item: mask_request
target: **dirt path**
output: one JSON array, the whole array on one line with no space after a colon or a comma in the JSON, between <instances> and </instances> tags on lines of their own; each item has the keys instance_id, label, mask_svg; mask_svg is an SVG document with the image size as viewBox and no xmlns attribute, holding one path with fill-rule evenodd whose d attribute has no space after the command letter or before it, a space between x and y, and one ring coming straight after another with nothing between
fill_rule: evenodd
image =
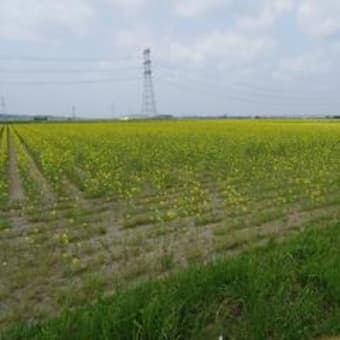
<instances>
[{"instance_id":1,"label":"dirt path","mask_svg":"<svg viewBox=\"0 0 340 340\"><path fill-rule=\"evenodd\" d=\"M10 202L19 202L24 200L25 198L24 190L22 184L17 165L17 158L12 134L9 129L7 134L8 142L8 150L9 160L8 164L9 182L9 196Z\"/></svg>"},{"instance_id":2,"label":"dirt path","mask_svg":"<svg viewBox=\"0 0 340 340\"><path fill-rule=\"evenodd\" d=\"M23 151L24 151L30 166L30 175L33 181L37 183L40 187L41 191L41 194L44 199L45 203L53 203L55 200L55 196L51 187L48 182L44 176L41 172L36 162L25 144L18 135Z\"/></svg>"},{"instance_id":3,"label":"dirt path","mask_svg":"<svg viewBox=\"0 0 340 340\"><path fill-rule=\"evenodd\" d=\"M85 209L89 210L93 209L95 204L85 198L83 194L77 186L67 178L65 177L63 180L63 184L72 198L79 203L80 207Z\"/></svg>"}]
</instances>

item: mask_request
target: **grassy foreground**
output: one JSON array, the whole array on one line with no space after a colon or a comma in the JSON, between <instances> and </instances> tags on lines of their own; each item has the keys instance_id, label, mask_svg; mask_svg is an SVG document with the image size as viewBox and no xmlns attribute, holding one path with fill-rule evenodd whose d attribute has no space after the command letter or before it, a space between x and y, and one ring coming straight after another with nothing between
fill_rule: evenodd
<instances>
[{"instance_id":1,"label":"grassy foreground","mask_svg":"<svg viewBox=\"0 0 340 340\"><path fill-rule=\"evenodd\" d=\"M232 259L207 266L193 268L163 280L150 282L132 290L120 292L114 297L104 299L81 309L67 312L60 317L36 326L20 326L3 335L1 339L197 339L217 339L221 334L226 339L297 339L319 337L340 334L340 223L334 223L326 229L304 232L283 244L271 244L262 249L252 250Z\"/></svg>"}]
</instances>

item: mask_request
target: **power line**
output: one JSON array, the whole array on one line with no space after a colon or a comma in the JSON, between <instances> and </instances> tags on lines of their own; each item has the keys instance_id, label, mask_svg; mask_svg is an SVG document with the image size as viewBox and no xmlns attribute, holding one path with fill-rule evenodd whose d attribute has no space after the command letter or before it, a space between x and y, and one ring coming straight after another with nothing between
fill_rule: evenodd
<instances>
[{"instance_id":1,"label":"power line","mask_svg":"<svg viewBox=\"0 0 340 340\"><path fill-rule=\"evenodd\" d=\"M128 82L139 81L141 80L135 77L131 77L129 78L109 78L97 79L75 80L41 80L43 81L37 80L2 80L1 79L0 84L13 85L63 85L90 84L105 83L124 82Z\"/></svg>"},{"instance_id":2,"label":"power line","mask_svg":"<svg viewBox=\"0 0 340 340\"><path fill-rule=\"evenodd\" d=\"M120 71L137 70L141 70L141 67L119 67L121 68L99 69L71 69L73 68L67 69L57 69L59 68L53 69L0 69L0 73L12 74L31 73L108 73Z\"/></svg>"},{"instance_id":3,"label":"power line","mask_svg":"<svg viewBox=\"0 0 340 340\"><path fill-rule=\"evenodd\" d=\"M184 84L177 80L169 79L170 78L156 77L160 80L165 82L164 83L174 88L183 92L183 89L191 91L195 93L200 93L221 100L222 96L225 99L232 100L241 103L260 104L264 104L276 107L286 107L293 106L291 107L302 106L307 107L309 104L313 107L317 106L326 107L328 103L305 103L307 102L301 103L291 103L287 102L283 103L271 102L269 100L250 97L245 95L239 95L228 92L221 94L216 93L216 91L205 88L199 87L191 84L191 85Z\"/></svg>"},{"instance_id":4,"label":"power line","mask_svg":"<svg viewBox=\"0 0 340 340\"><path fill-rule=\"evenodd\" d=\"M7 79L0 80L0 84L13 85L78 85L141 81L140 76L128 76L128 71L141 70L139 66L125 65L119 66L119 61L128 62L136 59L136 56L114 57L101 58L97 57L61 58L36 56L12 57L0 55L0 61L11 61L65 63L65 65L46 65L42 68L38 67L30 68L0 68L0 73L8 75ZM240 103L263 104L280 107L302 107L313 106L325 107L340 101L321 95L319 91L314 95L305 95L259 86L242 81L225 83L220 74L213 74L210 68L208 73L204 70L193 70L176 68L169 63L159 60L156 64L156 68L160 70L161 77L156 77L168 85L178 90L183 89L214 97L219 100L226 99ZM143 97L141 113L146 116L151 115L156 115L157 112L153 81L153 72L150 49L145 49L144 54L144 78ZM56 79L54 74L65 76L65 73L81 75L88 73L94 74L124 72L121 77L94 78L84 79ZM98 66L85 64L81 67L73 67L72 63L92 63L96 61L105 62L115 65ZM9 78L16 74L33 74L32 79L21 79ZM51 73L52 79L33 77ZM6 107L5 101L1 97L1 108ZM71 111L75 113L75 107Z\"/></svg>"},{"instance_id":5,"label":"power line","mask_svg":"<svg viewBox=\"0 0 340 340\"><path fill-rule=\"evenodd\" d=\"M321 89L307 90L310 92L306 95L301 94L288 92L287 89L276 89L272 86L269 88L259 84L250 83L245 81L235 81L227 83L228 84L222 82L218 78L222 74L214 74L210 72L206 72L205 70L192 70L170 67L163 61L157 63L156 68L160 67L160 72L165 72L172 75L175 75L183 79L184 77L189 78L190 81L195 82L199 81L204 82L208 85L209 81L213 82L209 84L209 86L213 85L214 86L219 85L231 90L240 91L248 91L260 96L274 96L282 98L293 99L311 100L318 99L327 99L326 96L321 96L321 93L325 92L327 96L328 95L332 93L337 96L337 93L335 89ZM201 75L197 75L197 72L202 72Z\"/></svg>"},{"instance_id":6,"label":"power line","mask_svg":"<svg viewBox=\"0 0 340 340\"><path fill-rule=\"evenodd\" d=\"M171 81L185 81L190 82L190 85L193 84L197 85L198 84L205 86L208 88L212 88L229 91L227 93L233 93L237 96L250 97L254 97L257 99L261 98L266 99L272 99L277 101L292 102L296 103L304 101L319 102L323 101L327 102L331 101L340 103L340 101L332 99L328 97L322 96L308 96L292 95L282 94L276 93L264 92L255 88L247 89L230 84L225 84L218 82L210 82L205 79L204 80L193 77L184 76L182 75L179 80L177 76L174 80L175 77L171 78L171 74L170 77L165 75L164 79L167 79Z\"/></svg>"},{"instance_id":7,"label":"power line","mask_svg":"<svg viewBox=\"0 0 340 340\"><path fill-rule=\"evenodd\" d=\"M122 61L126 62L128 60L133 60L137 61L139 59L135 56L111 56L113 57L107 56L85 57L54 57L32 56L20 56L0 55L0 61L15 62L21 61L26 62L54 62L58 63L59 62L63 63L82 62L86 63L89 62L96 62L94 61L100 62L117 63L118 61Z\"/></svg>"}]
</instances>

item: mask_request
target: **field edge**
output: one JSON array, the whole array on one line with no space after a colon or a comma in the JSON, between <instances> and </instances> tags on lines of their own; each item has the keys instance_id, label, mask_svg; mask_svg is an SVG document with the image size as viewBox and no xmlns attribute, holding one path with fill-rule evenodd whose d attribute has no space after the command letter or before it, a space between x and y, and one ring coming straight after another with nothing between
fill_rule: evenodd
<instances>
[{"instance_id":1,"label":"field edge","mask_svg":"<svg viewBox=\"0 0 340 340\"><path fill-rule=\"evenodd\" d=\"M233 258L222 260L203 266L195 266L161 280L152 280L133 289L122 290L112 297L101 298L93 304L71 311L66 311L59 317L37 325L22 324L2 334L0 339L180 339L216 339L222 334L225 338L250 339L275 338L288 339L315 338L340 334L340 270L339 266L340 222L336 221L325 228L312 228L293 237L281 244L274 242L264 247L249 250Z\"/></svg>"}]
</instances>

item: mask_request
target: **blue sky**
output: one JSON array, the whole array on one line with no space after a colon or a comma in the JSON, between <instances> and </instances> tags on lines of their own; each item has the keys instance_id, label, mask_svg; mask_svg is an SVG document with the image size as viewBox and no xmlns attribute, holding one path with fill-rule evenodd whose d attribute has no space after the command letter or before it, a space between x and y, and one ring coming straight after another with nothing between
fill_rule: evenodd
<instances>
[{"instance_id":1,"label":"blue sky","mask_svg":"<svg viewBox=\"0 0 340 340\"><path fill-rule=\"evenodd\" d=\"M261 114L275 115L290 114L340 114L340 100L336 92L339 87L340 27L340 1L334 0L124 0L0 0L0 96L5 96L8 111L16 113L70 115L74 104L77 109L77 115L85 117L109 117L140 113L142 93L142 49L148 47L152 49L156 98L159 113L180 115Z\"/></svg>"}]
</instances>

